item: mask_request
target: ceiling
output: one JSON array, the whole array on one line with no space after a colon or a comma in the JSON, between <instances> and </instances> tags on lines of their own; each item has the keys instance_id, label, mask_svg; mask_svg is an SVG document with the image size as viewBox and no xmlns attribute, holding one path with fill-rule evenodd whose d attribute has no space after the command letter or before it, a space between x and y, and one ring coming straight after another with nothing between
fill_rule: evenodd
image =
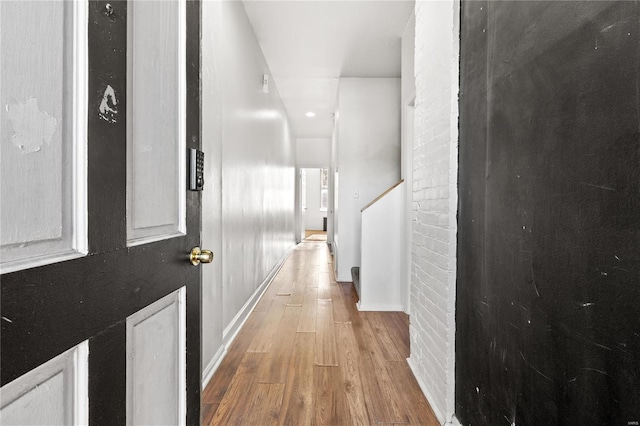
<instances>
[{"instance_id":1,"label":"ceiling","mask_svg":"<svg viewBox=\"0 0 640 426\"><path fill-rule=\"evenodd\" d=\"M290 1L244 0L244 6L269 67L275 84L288 114L295 136L299 138L331 138L333 123L332 113L335 109L339 77L400 77L401 37L413 9L414 2L404 0L386 1L370 0L366 1L336 0L313 1L297 0ZM317 114L312 118L306 117L305 113L311 111Z\"/></svg>"}]
</instances>

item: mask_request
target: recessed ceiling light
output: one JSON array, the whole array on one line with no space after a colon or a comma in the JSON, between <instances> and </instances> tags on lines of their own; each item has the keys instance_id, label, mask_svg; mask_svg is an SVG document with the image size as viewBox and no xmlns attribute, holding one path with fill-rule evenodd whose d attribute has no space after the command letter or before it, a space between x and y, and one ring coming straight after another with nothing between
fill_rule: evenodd
<instances>
[{"instance_id":1,"label":"recessed ceiling light","mask_svg":"<svg viewBox=\"0 0 640 426\"><path fill-rule=\"evenodd\" d=\"M305 116L310 118L315 117L316 114L313 112L310 111L305 114Z\"/></svg>"}]
</instances>

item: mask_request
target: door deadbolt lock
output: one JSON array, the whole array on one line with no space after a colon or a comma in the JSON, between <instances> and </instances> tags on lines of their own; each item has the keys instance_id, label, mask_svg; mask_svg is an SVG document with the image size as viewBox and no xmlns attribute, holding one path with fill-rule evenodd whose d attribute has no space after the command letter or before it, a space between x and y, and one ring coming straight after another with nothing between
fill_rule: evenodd
<instances>
[{"instance_id":1,"label":"door deadbolt lock","mask_svg":"<svg viewBox=\"0 0 640 426\"><path fill-rule=\"evenodd\" d=\"M196 247L191 250L190 255L190 261L192 265L196 266L202 263L210 263L214 260L214 255L212 251L208 250L200 249L200 247Z\"/></svg>"}]
</instances>

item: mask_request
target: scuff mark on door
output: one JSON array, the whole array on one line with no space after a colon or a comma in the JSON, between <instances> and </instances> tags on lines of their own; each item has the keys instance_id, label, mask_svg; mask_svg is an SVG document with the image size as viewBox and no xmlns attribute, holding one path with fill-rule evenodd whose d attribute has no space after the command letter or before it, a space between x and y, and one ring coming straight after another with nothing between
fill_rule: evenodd
<instances>
[{"instance_id":1,"label":"scuff mark on door","mask_svg":"<svg viewBox=\"0 0 640 426\"><path fill-rule=\"evenodd\" d=\"M100 118L110 123L116 123L116 115L118 112L116 107L117 105L117 101L114 89L109 85L107 85L101 102L99 108L100 114Z\"/></svg>"},{"instance_id":2,"label":"scuff mark on door","mask_svg":"<svg viewBox=\"0 0 640 426\"><path fill-rule=\"evenodd\" d=\"M44 143L50 144L57 127L57 120L46 112L39 109L37 99L33 97L29 97L23 102L15 102L6 105L7 117L11 123L12 127L11 140L14 145L26 154L40 151Z\"/></svg>"}]
</instances>

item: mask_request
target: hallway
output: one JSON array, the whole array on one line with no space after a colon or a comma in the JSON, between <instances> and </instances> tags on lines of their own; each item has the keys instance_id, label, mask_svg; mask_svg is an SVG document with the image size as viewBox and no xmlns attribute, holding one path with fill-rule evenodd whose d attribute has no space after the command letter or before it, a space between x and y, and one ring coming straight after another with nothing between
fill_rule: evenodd
<instances>
[{"instance_id":1,"label":"hallway","mask_svg":"<svg viewBox=\"0 0 640 426\"><path fill-rule=\"evenodd\" d=\"M356 296L350 283L337 283L333 275L332 260L326 244L308 239L295 248L269 286L230 348L228 353L204 391L202 402L203 425L241 424L246 425L287 424L300 425L319 424L407 424L434 425L439 424L405 361L409 354L409 338L408 315L395 312L358 312L355 306Z\"/></svg>"}]
</instances>

